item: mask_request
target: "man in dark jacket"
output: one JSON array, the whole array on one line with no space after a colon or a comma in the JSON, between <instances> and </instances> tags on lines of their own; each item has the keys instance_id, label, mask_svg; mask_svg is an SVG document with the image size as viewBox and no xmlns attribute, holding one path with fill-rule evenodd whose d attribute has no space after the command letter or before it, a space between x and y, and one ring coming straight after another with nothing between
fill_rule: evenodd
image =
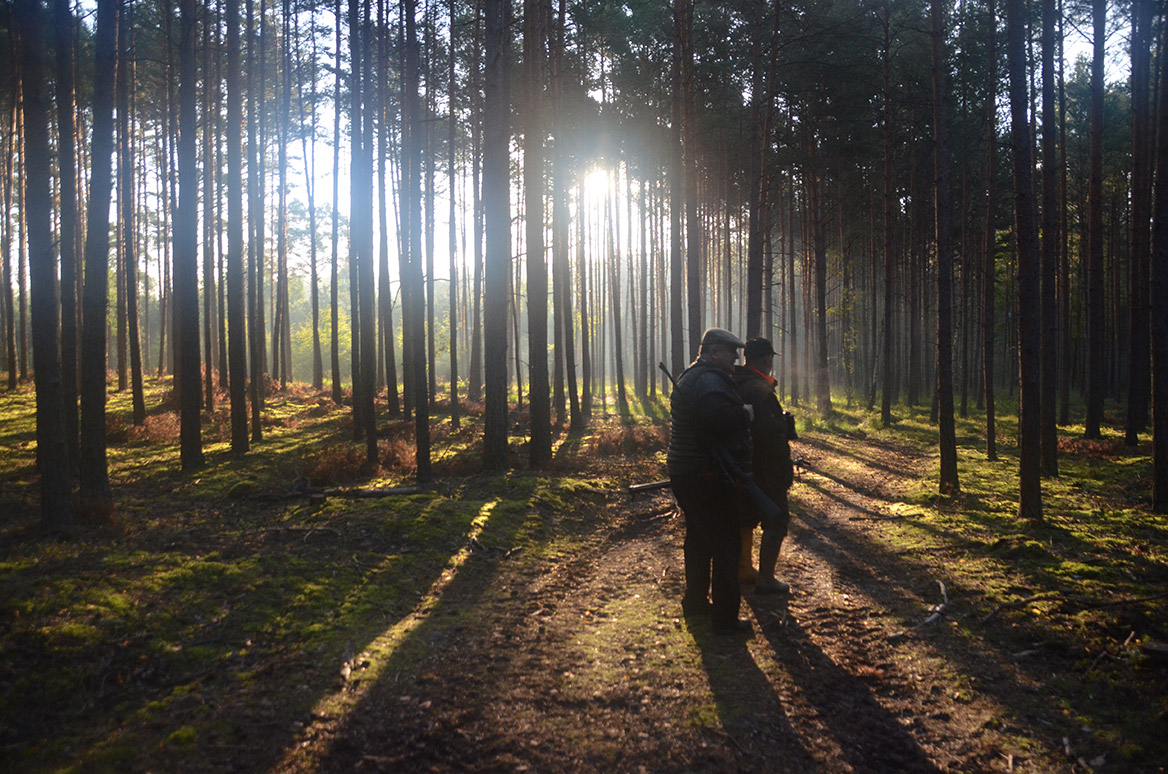
<instances>
[{"instance_id":1,"label":"man in dark jacket","mask_svg":"<svg viewBox=\"0 0 1168 774\"><path fill-rule=\"evenodd\" d=\"M720 328L710 328L703 334L698 358L678 377L671 399L672 431L668 451L667 464L674 494L687 522L684 549L686 588L682 609L688 614L709 610L714 631L722 633L750 630L750 622L738 619L740 596L737 570L739 549L738 498L736 484L717 455L728 455L741 467L749 466L751 446L749 428L754 411L738 397L731 375L743 342L731 332ZM707 600L707 591L712 593L712 605Z\"/></svg>"},{"instance_id":2,"label":"man in dark jacket","mask_svg":"<svg viewBox=\"0 0 1168 774\"><path fill-rule=\"evenodd\" d=\"M753 527L759 524L761 515L753 503L744 497L740 500L741 532L740 580L747 582L754 581L756 593L775 593L788 591L788 585L775 579L774 572L782 542L788 531L789 515L787 492L793 482L793 467L790 454L788 417L784 412L775 392L776 381L771 375L775 354L770 341L764 338L753 338L745 344L745 365L735 367L733 375L737 393L744 402L753 405L754 413L751 429L753 478L763 492L778 506L782 516L763 525L759 551L759 568L756 574L751 566Z\"/></svg>"}]
</instances>

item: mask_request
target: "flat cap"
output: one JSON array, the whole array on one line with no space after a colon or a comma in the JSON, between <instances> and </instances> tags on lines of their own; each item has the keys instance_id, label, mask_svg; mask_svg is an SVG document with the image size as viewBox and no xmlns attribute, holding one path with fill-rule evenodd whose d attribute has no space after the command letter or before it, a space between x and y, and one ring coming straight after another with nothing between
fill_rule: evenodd
<instances>
[{"instance_id":1,"label":"flat cap","mask_svg":"<svg viewBox=\"0 0 1168 774\"><path fill-rule=\"evenodd\" d=\"M701 346L705 347L719 345L729 345L737 348L741 348L745 346L744 342L731 332L725 329L716 327L711 327L704 332L701 341Z\"/></svg>"},{"instance_id":2,"label":"flat cap","mask_svg":"<svg viewBox=\"0 0 1168 774\"><path fill-rule=\"evenodd\" d=\"M756 337L748 340L745 345L744 354L746 360L749 361L769 355L776 355L770 340L762 337Z\"/></svg>"}]
</instances>

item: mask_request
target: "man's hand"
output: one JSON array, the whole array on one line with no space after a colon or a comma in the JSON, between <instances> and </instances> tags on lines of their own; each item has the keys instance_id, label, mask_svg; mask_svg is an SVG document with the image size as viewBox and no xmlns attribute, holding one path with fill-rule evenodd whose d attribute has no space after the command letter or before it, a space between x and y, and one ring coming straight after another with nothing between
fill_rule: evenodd
<instances>
[{"instance_id":1,"label":"man's hand","mask_svg":"<svg viewBox=\"0 0 1168 774\"><path fill-rule=\"evenodd\" d=\"M745 408L748 414L750 422L754 422L755 414L752 404L744 404L744 408Z\"/></svg>"}]
</instances>

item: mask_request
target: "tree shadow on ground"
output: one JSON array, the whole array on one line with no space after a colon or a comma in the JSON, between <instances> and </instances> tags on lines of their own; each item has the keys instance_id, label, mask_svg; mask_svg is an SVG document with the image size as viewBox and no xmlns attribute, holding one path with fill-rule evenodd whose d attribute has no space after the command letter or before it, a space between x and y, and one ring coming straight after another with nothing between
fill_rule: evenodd
<instances>
[{"instance_id":1,"label":"tree shadow on ground","mask_svg":"<svg viewBox=\"0 0 1168 774\"><path fill-rule=\"evenodd\" d=\"M786 598L752 596L747 599L762 627L763 634L783 675L780 679L799 692L808 705L796 726L808 745L818 747L834 769L842 758L854 771L891 772L936 772L937 768L902 723L876 700L868 683L837 663L817 645L802 624L787 611Z\"/></svg>"}]
</instances>

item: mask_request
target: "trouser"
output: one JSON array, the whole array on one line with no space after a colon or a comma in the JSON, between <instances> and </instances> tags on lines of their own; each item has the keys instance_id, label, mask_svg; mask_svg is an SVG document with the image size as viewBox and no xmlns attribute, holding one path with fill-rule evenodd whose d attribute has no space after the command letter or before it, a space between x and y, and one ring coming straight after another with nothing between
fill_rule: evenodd
<instances>
[{"instance_id":1,"label":"trouser","mask_svg":"<svg viewBox=\"0 0 1168 774\"><path fill-rule=\"evenodd\" d=\"M736 509L736 490L720 477L710 478L695 475L675 477L671 482L675 497L685 517L686 529L684 544L684 556L686 583L685 599L690 602L704 602L708 589L712 602L711 618L715 626L731 626L737 619L740 601L738 566L740 539Z\"/></svg>"}]
</instances>

